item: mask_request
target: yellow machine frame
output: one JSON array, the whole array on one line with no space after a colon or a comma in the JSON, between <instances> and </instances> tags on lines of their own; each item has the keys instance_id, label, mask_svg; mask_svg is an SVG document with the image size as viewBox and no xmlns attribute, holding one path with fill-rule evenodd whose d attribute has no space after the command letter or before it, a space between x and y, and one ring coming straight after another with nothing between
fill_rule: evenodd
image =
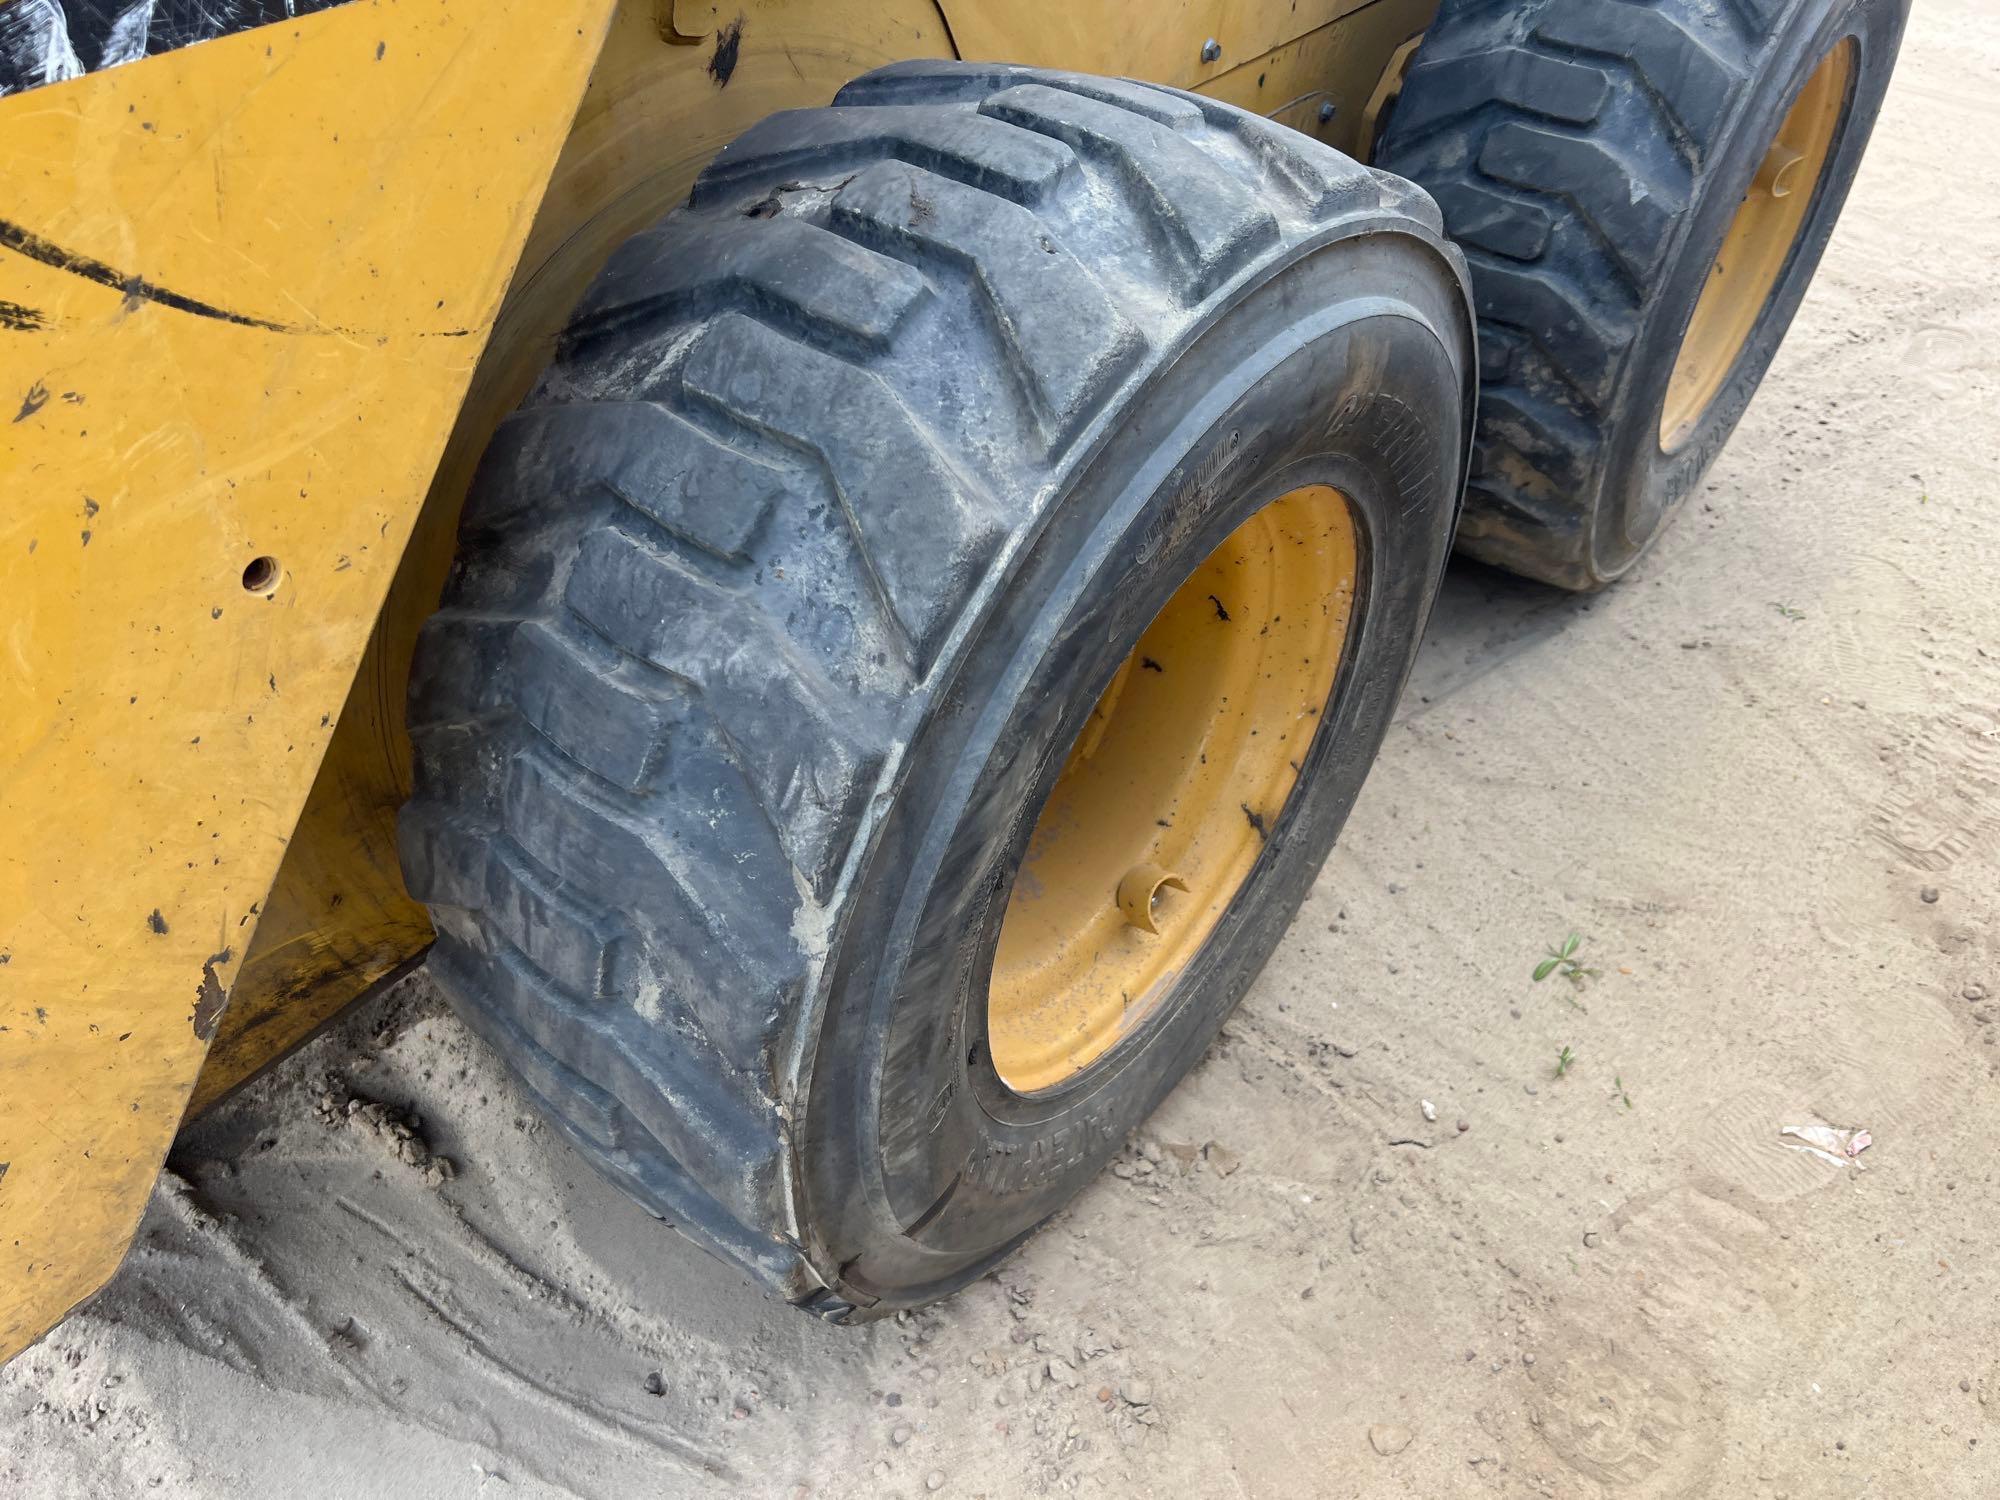
<instances>
[{"instance_id":1,"label":"yellow machine frame","mask_svg":"<svg viewBox=\"0 0 2000 1500\"><path fill-rule=\"evenodd\" d=\"M122 1259L177 1128L423 952L432 930L398 875L393 820L409 784L401 709L414 635L443 587L462 495L488 434L534 379L570 306L616 244L672 207L713 152L772 110L823 104L848 77L897 58L957 54L1148 78L1226 98L1361 154L1367 103L1437 0L1065 0L1061 5L989 0L575 0L561 9L527 0L350 3L0 99L0 486L0 840L0 1360L24 1347L105 1282Z\"/></svg>"}]
</instances>

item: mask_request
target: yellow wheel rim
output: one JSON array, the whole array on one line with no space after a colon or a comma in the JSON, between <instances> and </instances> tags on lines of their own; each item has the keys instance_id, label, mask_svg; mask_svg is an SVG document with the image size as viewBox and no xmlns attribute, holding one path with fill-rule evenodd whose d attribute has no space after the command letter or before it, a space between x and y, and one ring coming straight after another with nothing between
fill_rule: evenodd
<instances>
[{"instance_id":1,"label":"yellow wheel rim","mask_svg":"<svg viewBox=\"0 0 2000 1500\"><path fill-rule=\"evenodd\" d=\"M1292 491L1251 516L1202 563L1156 616L1094 706L1037 821L1005 911L988 989L988 1048L993 1066L1008 1087L1026 1094L1056 1086L1096 1061L1151 1013L1215 928L1278 822L1329 700L1349 629L1357 567L1356 531L1347 499L1331 488L1315 486Z\"/></svg>"},{"instance_id":2,"label":"yellow wheel rim","mask_svg":"<svg viewBox=\"0 0 2000 1500\"><path fill-rule=\"evenodd\" d=\"M1788 111L1731 225L1692 314L1670 381L1660 425L1661 448L1670 452L1687 440L1734 368L1788 262L1813 201L1837 135L1855 66L1855 46L1845 39L1822 60Z\"/></svg>"}]
</instances>

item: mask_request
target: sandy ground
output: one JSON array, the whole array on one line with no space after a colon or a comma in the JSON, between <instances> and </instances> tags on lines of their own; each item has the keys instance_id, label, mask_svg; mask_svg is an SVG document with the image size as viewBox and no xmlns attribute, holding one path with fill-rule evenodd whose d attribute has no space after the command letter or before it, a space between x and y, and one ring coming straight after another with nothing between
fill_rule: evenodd
<instances>
[{"instance_id":1,"label":"sandy ground","mask_svg":"<svg viewBox=\"0 0 2000 1500\"><path fill-rule=\"evenodd\" d=\"M2000 17L1986 0L1923 0L1871 155L1813 294L1742 430L1665 544L1618 590L1579 602L1467 567L1454 575L1400 722L1310 903L1220 1044L1119 1164L999 1273L941 1309L856 1332L823 1327L767 1300L593 1180L418 979L370 1006L183 1139L127 1267L101 1299L0 1375L0 1491L44 1497L155 1493L196 1496L1786 1496L1801 1500L2000 1495L2000 507ZM1782 1125L1867 1126L1875 1143L1853 1167L1787 1149ZM1544 945L1575 929L1593 981L1529 981ZM415 1111L414 1145L400 1147L401 1115L345 1111L353 1096Z\"/></svg>"}]
</instances>

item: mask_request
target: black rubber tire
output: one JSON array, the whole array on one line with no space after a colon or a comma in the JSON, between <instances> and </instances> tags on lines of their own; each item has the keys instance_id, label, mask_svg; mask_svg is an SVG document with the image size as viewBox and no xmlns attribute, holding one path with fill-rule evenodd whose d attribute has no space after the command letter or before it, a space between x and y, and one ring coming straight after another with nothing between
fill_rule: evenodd
<instances>
[{"instance_id":1,"label":"black rubber tire","mask_svg":"<svg viewBox=\"0 0 2000 1500\"><path fill-rule=\"evenodd\" d=\"M1630 567L1705 473L1741 417L1794 315L1846 197L1889 80L1910 0L1445 0L1409 71L1375 160L1430 190L1469 260L1480 321L1482 396L1460 550L1518 573L1576 590L1603 587ZM1845 36L1860 49L1845 118L1793 254L1731 374L1688 438L1663 452L1658 425L1683 332L1738 206L1780 122L1817 63Z\"/></svg>"},{"instance_id":2,"label":"black rubber tire","mask_svg":"<svg viewBox=\"0 0 2000 1500\"><path fill-rule=\"evenodd\" d=\"M837 1320L923 1303L975 1277L1076 1191L1193 1062L1270 952L1328 850L1389 722L1447 553L1463 476L1476 357L1462 265L1422 192L1256 117L1162 88L996 66L921 62L866 75L825 108L766 119L715 158L683 208L619 250L578 309L555 365L496 436L474 484L443 609L422 633L410 696L418 784L400 825L407 878L439 929L429 967L461 1016L504 1055L578 1150L646 1206L796 1302ZM1302 777L1237 903L1154 1023L1053 1098L1011 1096L982 1057L985 964L1028 829L1082 717L1165 595L1254 508L1296 485L1325 480L1348 492L1365 532L1349 651Z\"/></svg>"}]
</instances>

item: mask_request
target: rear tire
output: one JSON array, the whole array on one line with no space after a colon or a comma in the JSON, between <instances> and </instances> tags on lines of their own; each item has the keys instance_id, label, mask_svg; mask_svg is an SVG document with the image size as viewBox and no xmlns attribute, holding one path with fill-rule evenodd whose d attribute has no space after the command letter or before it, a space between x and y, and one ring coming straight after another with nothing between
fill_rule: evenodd
<instances>
[{"instance_id":1,"label":"rear tire","mask_svg":"<svg viewBox=\"0 0 2000 1500\"><path fill-rule=\"evenodd\" d=\"M1079 1189L1200 1053L1283 932L1357 792L1408 670L1448 548L1463 468L1474 347L1460 264L1417 191L1251 115L1160 88L1004 67L921 62L868 74L825 109L773 116L722 152L680 210L617 252L577 312L556 364L493 441L467 503L455 575L420 644L410 698L418 786L401 824L406 874L439 928L430 966L459 1014L504 1055L573 1144L643 1204L799 1304L842 1321L931 1300L976 1277ZM1238 810L1264 842L1200 952L1127 1036L1054 1088L1021 1095L1000 1081L986 1036L986 971L1035 818L1093 706L1163 600L1244 520L1300 485L1337 489L1361 542L1346 645L1329 693L1298 738L1283 804Z\"/></svg>"},{"instance_id":2,"label":"rear tire","mask_svg":"<svg viewBox=\"0 0 2000 1500\"><path fill-rule=\"evenodd\" d=\"M1521 0L1445 0L1397 97L1376 161L1429 189L1468 259L1480 318L1481 393L1474 462L1458 546L1470 555L1569 589L1598 589L1630 568L1700 481L1741 417L1794 315L1844 202L1887 87L1910 0ZM1779 128L1819 67L1853 47L1844 106L1803 219L1777 248L1770 281L1696 401L1672 389L1692 316Z\"/></svg>"}]
</instances>

